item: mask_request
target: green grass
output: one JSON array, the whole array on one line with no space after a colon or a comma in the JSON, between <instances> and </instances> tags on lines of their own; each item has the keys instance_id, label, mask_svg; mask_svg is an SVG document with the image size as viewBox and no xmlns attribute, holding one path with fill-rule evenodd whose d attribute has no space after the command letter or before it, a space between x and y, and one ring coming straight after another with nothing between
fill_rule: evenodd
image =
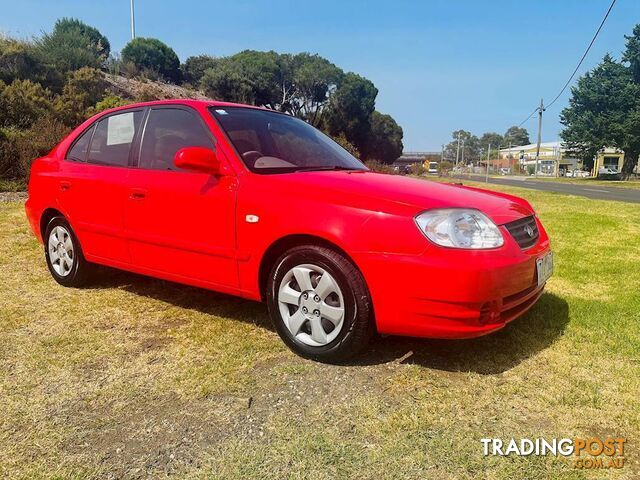
<instances>
[{"instance_id":1,"label":"green grass","mask_svg":"<svg viewBox=\"0 0 640 480\"><path fill-rule=\"evenodd\" d=\"M640 180L636 178L631 178L627 180L601 180L597 178L589 177L580 177L576 178L568 177L547 177L541 176L537 177L531 176L518 176L521 178L529 180L555 182L562 183L566 183L585 186L602 186L623 188L640 189ZM497 175L489 175L493 178L504 178L503 176Z\"/></svg>"},{"instance_id":2,"label":"green grass","mask_svg":"<svg viewBox=\"0 0 640 480\"><path fill-rule=\"evenodd\" d=\"M632 204L605 202L530 190L489 186L529 198L547 227L555 254L556 270L545 295L527 315L496 334L473 340L451 342L388 337L376 340L367 354L349 366L331 366L305 361L290 353L272 330L263 305L214 293L106 269L89 289L64 289L50 279L40 247L29 232L21 203L0 203L0 267L2 271L0 306L0 478L160 477L170 474L188 478L399 478L454 479L638 478L640 451L640 211ZM621 471L575 471L567 459L550 457L483 457L480 437L569 437L594 435L627 437L627 465Z\"/></svg>"}]
</instances>

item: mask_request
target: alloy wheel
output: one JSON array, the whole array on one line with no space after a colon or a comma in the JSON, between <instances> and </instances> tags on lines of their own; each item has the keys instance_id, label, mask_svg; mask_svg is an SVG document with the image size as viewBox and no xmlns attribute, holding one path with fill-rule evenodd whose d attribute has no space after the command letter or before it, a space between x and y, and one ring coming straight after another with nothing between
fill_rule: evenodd
<instances>
[{"instance_id":1,"label":"alloy wheel","mask_svg":"<svg viewBox=\"0 0 640 480\"><path fill-rule=\"evenodd\" d=\"M48 246L49 260L54 271L61 277L66 277L72 270L75 258L73 244L69 231L64 227L58 225L51 230L48 241Z\"/></svg>"},{"instance_id":2,"label":"alloy wheel","mask_svg":"<svg viewBox=\"0 0 640 480\"><path fill-rule=\"evenodd\" d=\"M326 270L318 266L309 264L301 264L289 270L284 276L280 284L278 292L278 306L285 325L291 334L301 342L307 345L317 347L329 344L338 336L344 325L345 309L343 294L334 277Z\"/></svg>"}]
</instances>

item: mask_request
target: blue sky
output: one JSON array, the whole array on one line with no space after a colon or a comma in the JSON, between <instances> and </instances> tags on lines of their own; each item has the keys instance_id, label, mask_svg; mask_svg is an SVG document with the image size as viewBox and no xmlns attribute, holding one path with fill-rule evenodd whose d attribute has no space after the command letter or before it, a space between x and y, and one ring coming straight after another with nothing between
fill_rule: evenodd
<instances>
[{"instance_id":1,"label":"blue sky","mask_svg":"<svg viewBox=\"0 0 640 480\"><path fill-rule=\"evenodd\" d=\"M254 1L244 0L136 0L136 35L159 38L175 49L183 62L186 56L203 53L225 55L248 49L319 53L347 71L354 71L372 80L379 89L377 109L392 115L405 130L405 150L439 150L442 143L448 142L454 129L463 128L479 135L486 131L504 132L511 125L520 123L544 97L548 100L555 96L574 68L609 5L610 0L494 0L368 1L327 0L323 1L285 0ZM50 29L58 16L74 16L98 28L110 39L113 50L120 50L129 39L129 0L94 1L64 0L0 0L0 32L27 38ZM624 38L640 20L640 0L619 0L580 72L590 69L608 52L619 58L624 46ZM542 141L555 141L561 128L557 115L568 99L568 90L545 116ZM533 117L525 126L534 139L537 125Z\"/></svg>"}]
</instances>

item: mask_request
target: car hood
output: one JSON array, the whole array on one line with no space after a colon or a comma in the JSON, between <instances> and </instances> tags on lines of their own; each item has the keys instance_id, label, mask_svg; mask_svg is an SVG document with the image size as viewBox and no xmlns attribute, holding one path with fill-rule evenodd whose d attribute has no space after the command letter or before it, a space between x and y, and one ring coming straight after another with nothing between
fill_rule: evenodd
<instances>
[{"instance_id":1,"label":"car hood","mask_svg":"<svg viewBox=\"0 0 640 480\"><path fill-rule=\"evenodd\" d=\"M293 190L303 189L307 191L313 191L317 199L320 191L326 192L326 199L346 204L359 205L366 204L367 208L374 210L400 209L409 211L412 216L425 209L462 207L478 209L487 215L498 225L532 215L534 210L526 200L508 194L453 184L448 184L396 175L383 174L369 171L307 171L273 176L287 185L281 187Z\"/></svg>"}]
</instances>

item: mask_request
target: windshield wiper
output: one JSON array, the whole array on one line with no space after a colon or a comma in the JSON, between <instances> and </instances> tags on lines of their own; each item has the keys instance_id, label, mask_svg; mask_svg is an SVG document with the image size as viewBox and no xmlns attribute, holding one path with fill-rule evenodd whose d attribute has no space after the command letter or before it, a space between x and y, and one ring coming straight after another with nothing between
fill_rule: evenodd
<instances>
[{"instance_id":1,"label":"windshield wiper","mask_svg":"<svg viewBox=\"0 0 640 480\"><path fill-rule=\"evenodd\" d=\"M295 170L298 171L323 171L346 170L358 170L355 168L336 165L332 166L317 166L301 167Z\"/></svg>"}]
</instances>

